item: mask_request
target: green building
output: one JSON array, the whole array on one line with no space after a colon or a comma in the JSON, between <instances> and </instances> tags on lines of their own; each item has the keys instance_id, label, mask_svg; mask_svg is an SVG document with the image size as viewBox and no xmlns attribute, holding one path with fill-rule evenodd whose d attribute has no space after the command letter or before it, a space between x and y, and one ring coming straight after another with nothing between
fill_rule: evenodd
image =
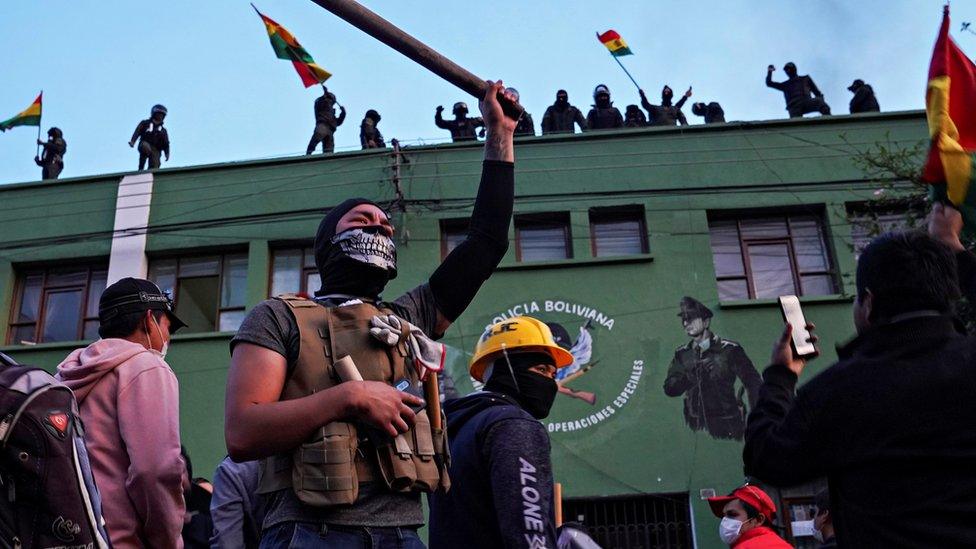
<instances>
[{"instance_id":1,"label":"green building","mask_svg":"<svg viewBox=\"0 0 976 549\"><path fill-rule=\"evenodd\" d=\"M516 203L510 250L498 270L444 339L455 355L452 370L459 389L473 389L464 364L486 324L526 313L550 323L579 361L546 423L550 431L557 478L563 485L565 521L581 519L609 547L720 547L716 524L703 496L727 493L744 482L736 424L754 391L752 368L761 373L782 323L776 295L799 294L808 319L816 322L825 354L803 374L806 379L833 362L834 345L854 335L850 311L854 290L855 249L867 236L853 219L878 189L853 160L878 142L912 148L927 138L924 113L916 111L526 138L516 146ZM351 196L365 196L389 205L397 230L401 272L386 291L387 299L422 282L464 233L480 175L482 146L470 143L348 153L336 155L231 163L0 186L0 349L21 361L53 368L74 348L85 345L97 332L97 299L107 280L146 275L176 295L178 314L192 326L173 338L168 360L180 379L182 437L200 471L211 470L224 455L223 407L229 341L247 310L273 293L316 290L318 278L307 252L323 211ZM776 490L782 521L799 532L815 486ZM693 346L679 315L684 296L694 298L711 312L708 343ZM673 360L676 368L695 368L713 377L712 388L664 390Z\"/></svg>"}]
</instances>

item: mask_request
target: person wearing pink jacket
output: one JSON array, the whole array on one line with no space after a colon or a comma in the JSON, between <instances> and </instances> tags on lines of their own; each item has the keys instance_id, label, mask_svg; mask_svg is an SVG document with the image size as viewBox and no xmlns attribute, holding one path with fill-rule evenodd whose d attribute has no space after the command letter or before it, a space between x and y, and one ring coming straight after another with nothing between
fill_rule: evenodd
<instances>
[{"instance_id":1,"label":"person wearing pink jacket","mask_svg":"<svg viewBox=\"0 0 976 549\"><path fill-rule=\"evenodd\" d=\"M164 359L171 333L186 325L173 314L171 299L149 280L126 278L107 287L99 300L99 339L87 347L73 351L58 367L57 377L74 391L85 427L85 435L95 480L102 496L104 518L113 548L183 548L181 533L185 509L183 489L187 481L185 464L180 454L178 382L174 373Z\"/></svg>"}]
</instances>

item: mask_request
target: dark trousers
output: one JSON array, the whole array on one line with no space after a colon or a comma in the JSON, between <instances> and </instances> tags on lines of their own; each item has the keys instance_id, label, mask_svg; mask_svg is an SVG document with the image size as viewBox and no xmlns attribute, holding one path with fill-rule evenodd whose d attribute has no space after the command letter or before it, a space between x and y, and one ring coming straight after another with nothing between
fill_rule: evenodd
<instances>
[{"instance_id":1,"label":"dark trousers","mask_svg":"<svg viewBox=\"0 0 976 549\"><path fill-rule=\"evenodd\" d=\"M145 167L147 159L148 161L149 169L158 169L161 164L160 160L161 152L150 144L141 140L138 146L139 156L139 166L138 168L141 172Z\"/></svg>"},{"instance_id":2,"label":"dark trousers","mask_svg":"<svg viewBox=\"0 0 976 549\"><path fill-rule=\"evenodd\" d=\"M384 527L361 527L321 525L301 522L286 522L274 526L264 531L260 545L260 549L316 549L321 548L340 549L426 549L415 530L410 528Z\"/></svg>"},{"instance_id":3,"label":"dark trousers","mask_svg":"<svg viewBox=\"0 0 976 549\"><path fill-rule=\"evenodd\" d=\"M312 154L320 142L322 146L323 153L334 153L334 132L330 126L322 122L318 122L309 143L306 151L306 155Z\"/></svg>"},{"instance_id":4,"label":"dark trousers","mask_svg":"<svg viewBox=\"0 0 976 549\"><path fill-rule=\"evenodd\" d=\"M820 97L815 97L799 100L787 106L790 118L802 117L805 113L818 112L823 115L831 115L830 106Z\"/></svg>"},{"instance_id":5,"label":"dark trousers","mask_svg":"<svg viewBox=\"0 0 976 549\"><path fill-rule=\"evenodd\" d=\"M63 163L59 162L51 162L53 163L46 164L42 166L42 179L46 180L51 179L57 179L59 175L63 169Z\"/></svg>"}]
</instances>

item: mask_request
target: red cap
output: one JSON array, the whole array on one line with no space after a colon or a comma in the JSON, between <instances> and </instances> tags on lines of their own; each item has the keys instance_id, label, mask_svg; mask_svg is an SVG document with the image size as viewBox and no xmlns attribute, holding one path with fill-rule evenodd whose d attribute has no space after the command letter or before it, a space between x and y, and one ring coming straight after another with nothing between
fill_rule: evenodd
<instances>
[{"instance_id":1,"label":"red cap","mask_svg":"<svg viewBox=\"0 0 976 549\"><path fill-rule=\"evenodd\" d=\"M762 514L771 519L775 514L776 508L771 498L764 491L757 487L752 485L745 485L733 491L731 495L707 498L713 514L721 519L724 516L723 511L725 506L730 502L737 499L749 504L756 509Z\"/></svg>"}]
</instances>

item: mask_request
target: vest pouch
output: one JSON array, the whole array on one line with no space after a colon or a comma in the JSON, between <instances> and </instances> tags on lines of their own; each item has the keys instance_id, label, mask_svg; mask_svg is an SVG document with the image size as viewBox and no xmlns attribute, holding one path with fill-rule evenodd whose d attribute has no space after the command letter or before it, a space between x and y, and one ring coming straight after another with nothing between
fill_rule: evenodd
<instances>
[{"instance_id":1,"label":"vest pouch","mask_svg":"<svg viewBox=\"0 0 976 549\"><path fill-rule=\"evenodd\" d=\"M376 446L376 452L381 475L388 488L395 492L411 492L417 477L417 471L413 461L413 454L409 432L405 434L401 433L394 440L387 437L383 444Z\"/></svg>"},{"instance_id":2,"label":"vest pouch","mask_svg":"<svg viewBox=\"0 0 976 549\"><path fill-rule=\"evenodd\" d=\"M425 410L415 415L415 425L411 432L413 445L413 459L417 474L415 490L431 492L437 489L440 481L440 469L436 460L436 449L427 411Z\"/></svg>"},{"instance_id":3,"label":"vest pouch","mask_svg":"<svg viewBox=\"0 0 976 549\"><path fill-rule=\"evenodd\" d=\"M438 463L440 474L439 484L437 487L441 489L445 493L449 491L451 484L448 470L451 464L450 446L448 442L446 429L433 429L432 427L431 431L435 454L435 458ZM446 419L442 414L442 425L446 425Z\"/></svg>"},{"instance_id":4,"label":"vest pouch","mask_svg":"<svg viewBox=\"0 0 976 549\"><path fill-rule=\"evenodd\" d=\"M299 500L308 505L318 507L353 504L358 496L359 482L355 460L358 444L357 431L354 425L344 422L332 422L319 429L312 440L301 445L293 454L292 487Z\"/></svg>"}]
</instances>

